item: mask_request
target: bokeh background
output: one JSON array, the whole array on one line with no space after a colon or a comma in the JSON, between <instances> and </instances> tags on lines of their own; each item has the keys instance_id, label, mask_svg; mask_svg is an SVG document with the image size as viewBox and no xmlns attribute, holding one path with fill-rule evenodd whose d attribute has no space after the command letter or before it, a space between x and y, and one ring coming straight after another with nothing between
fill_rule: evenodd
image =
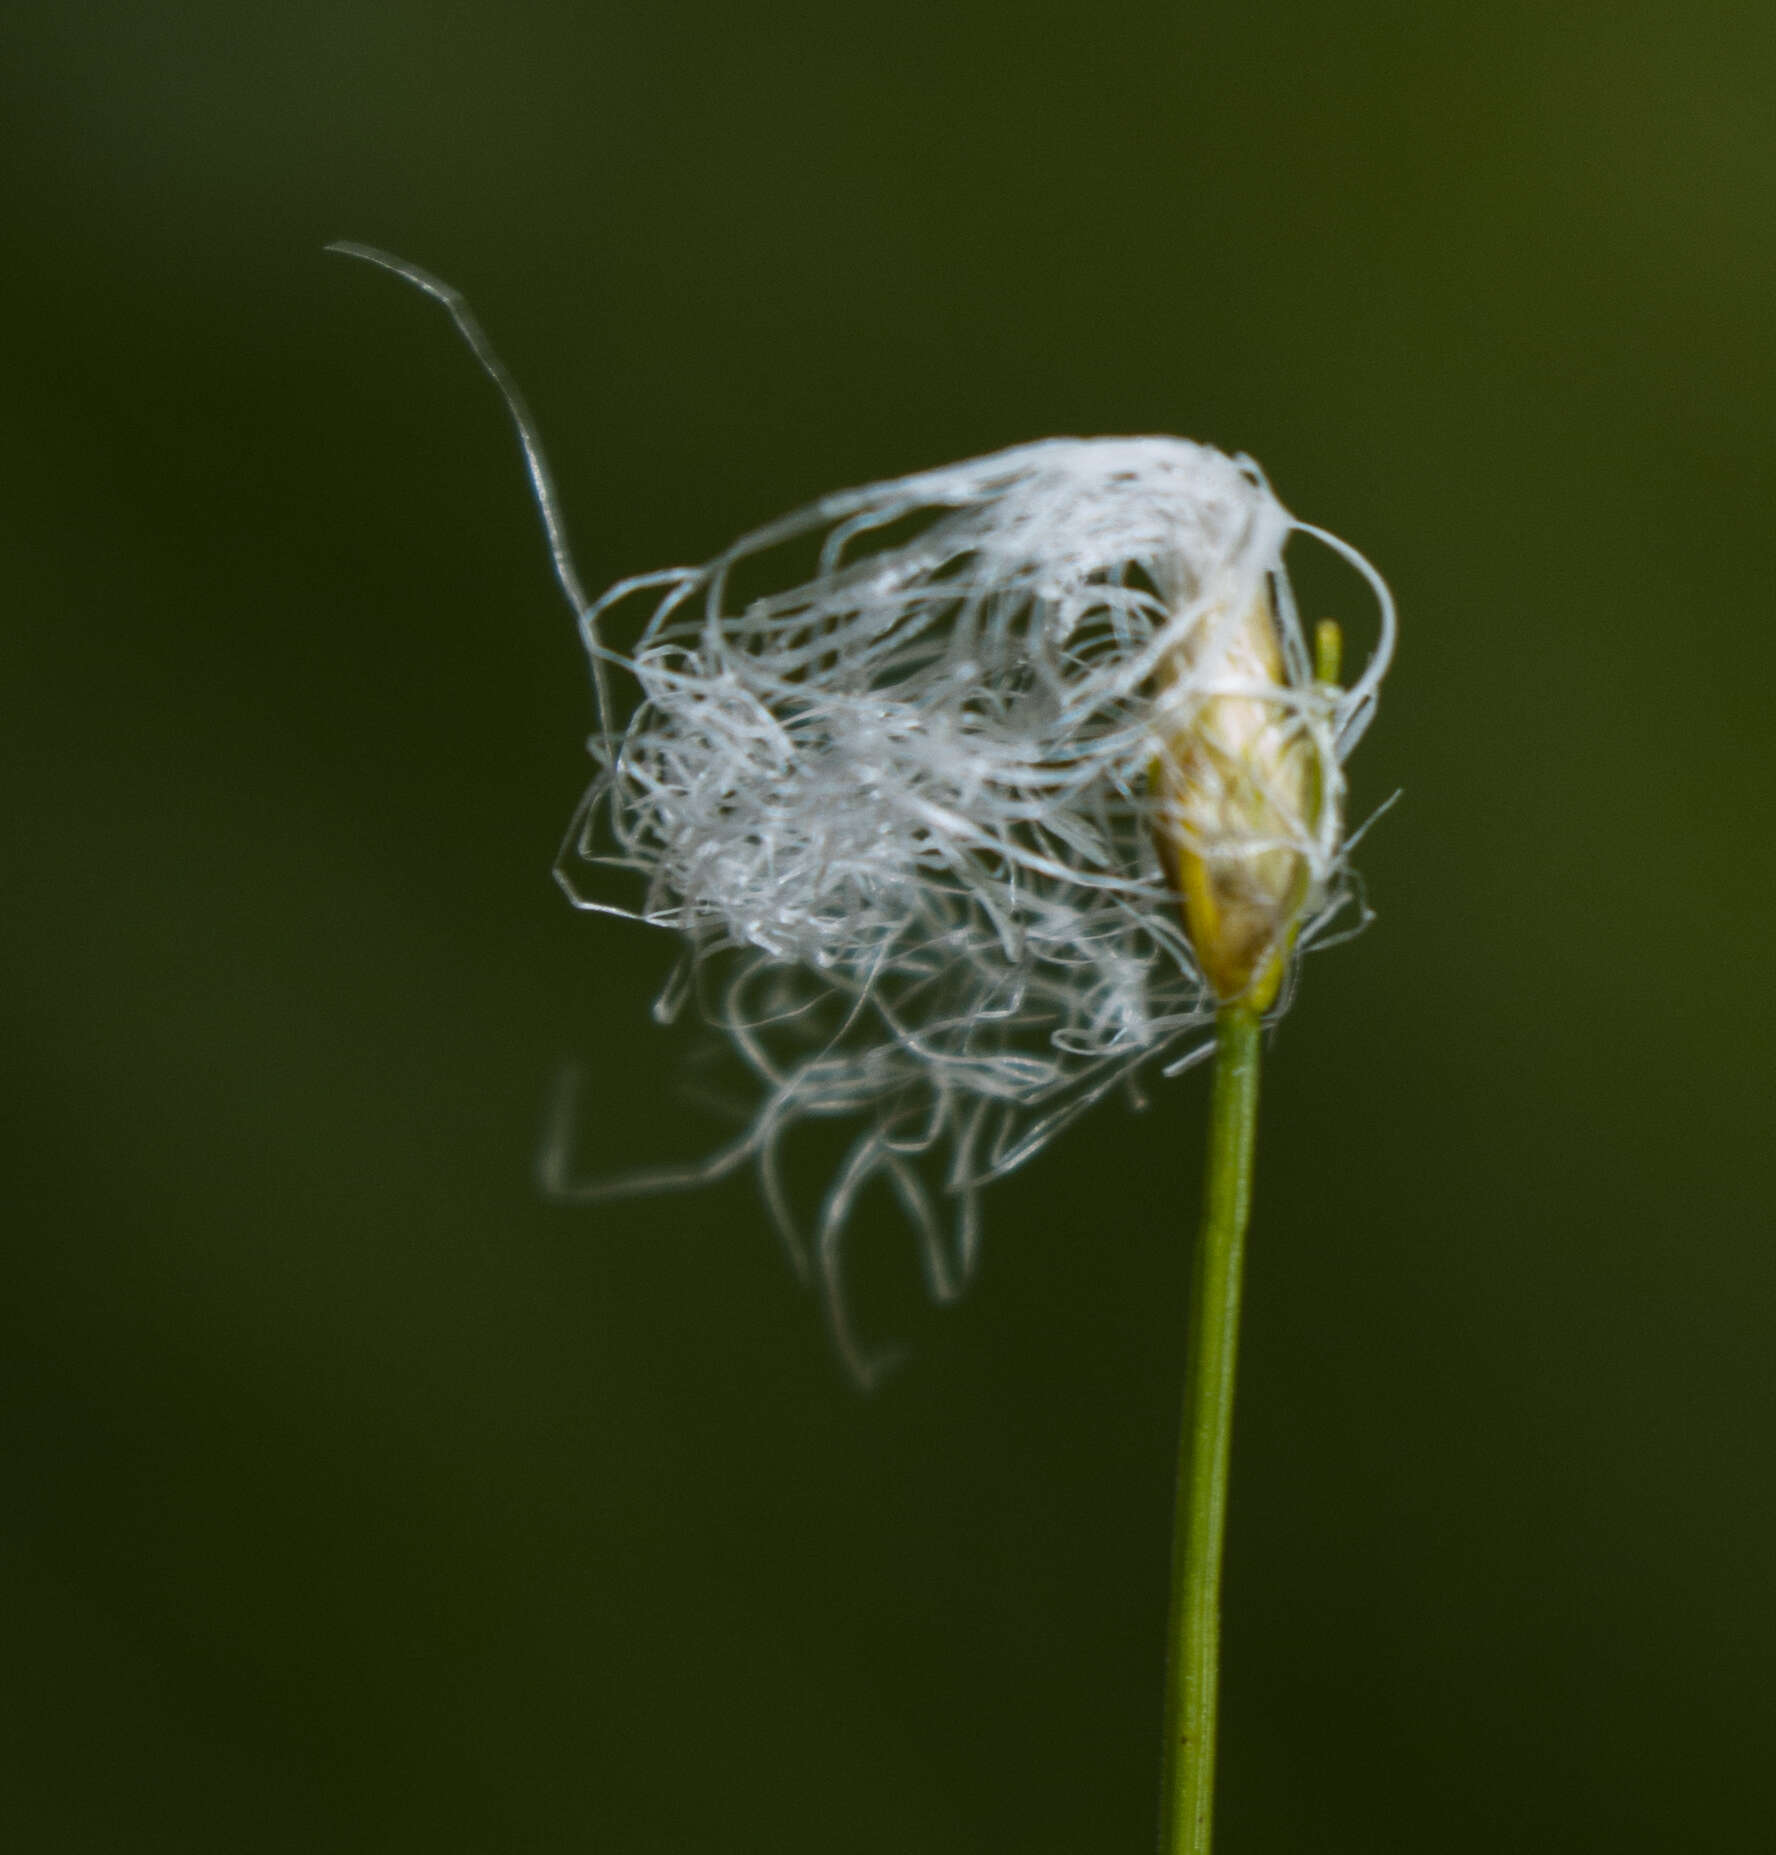
<instances>
[{"instance_id":1,"label":"bokeh background","mask_svg":"<svg viewBox=\"0 0 1776 1855\"><path fill-rule=\"evenodd\" d=\"M662 936L569 913L548 870L582 783L589 697L502 411L434 307L319 247L346 236L401 251L466 289L540 411L589 581L693 558L814 493L1056 432L1174 431L1260 456L1285 501L1383 564L1405 618L1399 665L1352 773L1359 810L1404 791L1362 852L1378 923L1311 967L1270 1063L1232 1516L1221 1839L1228 1854L1750 1849L1776 1814L1772 1165L1769 546L1776 457L1776 12L1750 3L1099 5L908 0L893 8L313 0L301 7L14 0L0 66L4 207L5 1175L0 1275L0 1834L22 1850L1084 1852L1150 1847L1176 1384L1207 1080L1098 1113L989 1198L984 1269L961 1307L930 1312L886 1218L859 1250L860 1320L910 1353L878 1395L849 1388L747 1185L578 1212L538 1201L531 1162L557 1065L587 1064L589 1167L699 1139L648 1004L672 955Z\"/></svg>"}]
</instances>

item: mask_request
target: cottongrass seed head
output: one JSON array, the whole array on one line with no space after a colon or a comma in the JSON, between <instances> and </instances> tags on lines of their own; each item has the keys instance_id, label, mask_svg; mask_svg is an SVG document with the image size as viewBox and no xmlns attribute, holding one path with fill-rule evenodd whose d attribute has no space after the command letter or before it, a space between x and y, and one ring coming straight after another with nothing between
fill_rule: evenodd
<instances>
[{"instance_id":1,"label":"cottongrass seed head","mask_svg":"<svg viewBox=\"0 0 1776 1855\"><path fill-rule=\"evenodd\" d=\"M1289 516L1253 462L1173 437L1056 439L830 496L743 537L707 564L628 578L588 603L574 573L546 465L525 406L456 294L412 266L354 247L442 301L506 395L594 673L596 770L556 869L575 905L673 930L683 953L654 1010L664 1021L693 1001L756 1079L756 1106L742 1134L700 1164L577 1186L568 1179L568 1101L542 1155L549 1189L578 1199L709 1181L750 1163L793 1257L816 1280L840 1354L866 1380L885 1362L856 1335L842 1280L845 1231L864 1188L885 1183L906 1213L934 1297L956 1295L977 1259L981 1188L1023 1164L1096 1100L1149 1067L1173 1076L1210 1052L1215 1011L1233 996L1281 1011L1295 954L1363 918L1343 827L1343 761L1368 723L1393 642L1393 605L1381 576L1346 543ZM1380 613L1377 646L1349 688L1318 678L1282 558L1294 535L1331 548L1366 579ZM843 1121L854 1136L810 1221L793 1208L779 1161L786 1134L807 1120Z\"/></svg>"}]
</instances>

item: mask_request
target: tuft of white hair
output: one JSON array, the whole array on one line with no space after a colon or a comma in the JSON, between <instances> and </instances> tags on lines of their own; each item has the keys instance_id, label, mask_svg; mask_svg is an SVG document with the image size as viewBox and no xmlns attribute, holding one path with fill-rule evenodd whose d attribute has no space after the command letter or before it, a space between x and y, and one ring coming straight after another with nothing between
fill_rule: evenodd
<instances>
[{"instance_id":1,"label":"tuft of white hair","mask_svg":"<svg viewBox=\"0 0 1776 1855\"><path fill-rule=\"evenodd\" d=\"M1216 1002L1186 942L1175 885L1155 847L1154 763L1197 704L1231 696L1260 700L1312 746L1323 789L1317 813L1289 835L1312 883L1298 950L1360 903L1342 835L1342 762L1367 724L1393 644L1394 609L1381 575L1344 542L1289 515L1252 461L1172 437L1057 439L828 496L743 537L707 564L628 578L589 604L580 592L534 424L459 297L423 271L354 247L442 301L505 394L594 674L596 775L565 841L556 874L575 906L640 919L681 936L684 955L655 1012L665 1019L692 997L758 1081L758 1103L745 1133L699 1166L572 1186L563 1121L542 1156L549 1187L578 1199L704 1182L751 1162L793 1257L816 1277L840 1353L865 1380L882 1364L855 1336L843 1286L844 1235L861 1192L881 1180L905 1209L935 1298L957 1294L977 1260L981 1188L1026 1162L1090 1104L1152 1064L1173 1075L1208 1053ZM1377 646L1350 688L1318 684L1282 557L1295 534L1332 548L1366 579L1380 612ZM792 1209L778 1163L785 1133L807 1119L845 1119L856 1134L807 1231ZM1266 597L1279 629L1284 678L1255 685L1234 645L1244 616ZM610 634L640 602L642 627L625 649Z\"/></svg>"},{"instance_id":2,"label":"tuft of white hair","mask_svg":"<svg viewBox=\"0 0 1776 1855\"><path fill-rule=\"evenodd\" d=\"M620 726L606 696L592 750L599 766L557 871L576 904L628 913L683 935L686 953L667 1000L694 993L760 1081L763 1099L747 1133L686 1183L753 1160L792 1253L814 1262L838 1343L855 1370L870 1370L847 1317L841 1271L844 1230L860 1191L878 1177L893 1188L917 1233L929 1286L940 1300L956 1294L976 1260L981 1186L1023 1164L1084 1108L1151 1061L1174 1073L1206 1053L1216 1003L1191 956L1173 883L1154 846L1155 675L1188 645L1189 672L1165 688L1166 726L1213 697L1260 696L1310 738L1329 790L1303 839L1313 890L1298 945L1310 944L1353 897L1340 830L1341 761L1369 719L1392 633L1391 603L1379 576L1340 542L1321 536L1369 578L1382 613L1382 643L1350 690L1316 685L1281 555L1297 525L1250 462L1174 438L1054 440L828 497L744 537L706 565L619 583L581 615L592 660L633 676L641 700ZM806 1244L778 1178L778 1142L798 1120L844 1116L858 1129ZM1264 594L1279 619L1287 680L1253 688L1214 644ZM624 652L605 641L609 615L639 596L651 605L637 643ZM625 905L585 875L618 869L640 880L640 898Z\"/></svg>"}]
</instances>

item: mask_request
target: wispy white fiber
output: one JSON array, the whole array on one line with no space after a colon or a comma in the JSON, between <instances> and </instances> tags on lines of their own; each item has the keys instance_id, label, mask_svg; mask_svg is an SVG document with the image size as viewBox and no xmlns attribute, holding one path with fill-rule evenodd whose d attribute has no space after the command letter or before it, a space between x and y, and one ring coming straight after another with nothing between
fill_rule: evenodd
<instances>
[{"instance_id":1,"label":"wispy white fiber","mask_svg":"<svg viewBox=\"0 0 1776 1855\"><path fill-rule=\"evenodd\" d=\"M1234 696L1266 704L1280 733L1308 741L1322 774L1317 813L1284 827L1312 878L1298 946L1308 946L1357 898L1342 839L1342 762L1368 723L1393 642L1393 605L1380 575L1343 542L1290 516L1251 461L1171 437L1058 439L829 496L743 537L707 564L626 579L589 605L579 594L543 456L527 413L455 293L399 261L361 250L444 302L506 394L595 676L594 774L556 870L576 906L636 917L680 936L683 958L655 1011L664 1019L692 1000L757 1078L757 1106L747 1131L700 1167L570 1187L564 1133L544 1153L552 1187L581 1196L700 1182L751 1162L792 1252L816 1276L841 1352L864 1377L880 1362L853 1334L842 1279L844 1232L862 1191L885 1184L907 1215L934 1296L958 1293L977 1259L980 1190L1033 1156L1086 1107L1148 1065L1172 1075L1208 1052L1215 1005L1185 938L1175 886L1156 850L1152 768L1201 703ZM1378 643L1349 689L1317 685L1282 555L1297 535L1334 550L1365 577L1379 610ZM796 1218L778 1172L784 1134L807 1119L844 1120L855 1136L809 1228ZM1255 682L1235 634L1260 599L1276 614L1285 677Z\"/></svg>"}]
</instances>

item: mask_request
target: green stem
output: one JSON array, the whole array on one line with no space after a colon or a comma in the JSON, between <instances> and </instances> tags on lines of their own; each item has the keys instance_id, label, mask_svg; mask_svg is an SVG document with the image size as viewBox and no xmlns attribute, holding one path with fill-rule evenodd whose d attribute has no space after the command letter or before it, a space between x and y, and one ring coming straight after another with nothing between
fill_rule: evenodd
<instances>
[{"instance_id":1,"label":"green stem","mask_svg":"<svg viewBox=\"0 0 1776 1855\"><path fill-rule=\"evenodd\" d=\"M1220 1595L1245 1231L1250 1210L1260 1067L1260 1016L1250 1003L1225 1005L1219 1015L1204 1211L1198 1242L1190 1315L1173 1553L1160 1855L1209 1855L1211 1846L1220 1626Z\"/></svg>"}]
</instances>

